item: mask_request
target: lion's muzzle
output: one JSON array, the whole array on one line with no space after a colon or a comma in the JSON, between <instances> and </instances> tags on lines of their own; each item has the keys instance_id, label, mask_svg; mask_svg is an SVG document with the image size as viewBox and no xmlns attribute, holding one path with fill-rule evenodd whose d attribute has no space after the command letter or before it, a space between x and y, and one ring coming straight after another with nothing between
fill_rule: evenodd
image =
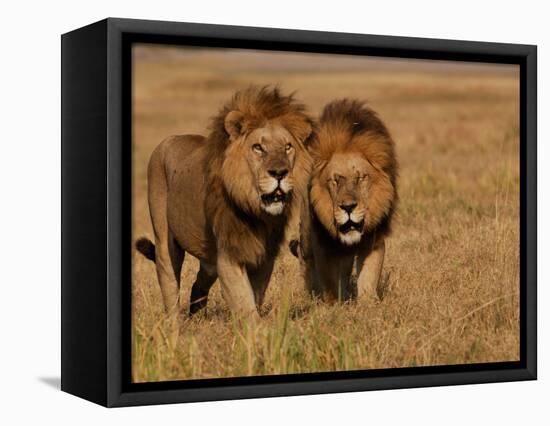
<instances>
[{"instance_id":1,"label":"lion's muzzle","mask_svg":"<svg viewBox=\"0 0 550 426\"><path fill-rule=\"evenodd\" d=\"M339 238L342 243L346 245L352 245L357 243L361 240L365 224L364 215L364 210L358 206L356 202L340 204L335 209L334 214Z\"/></svg>"},{"instance_id":2,"label":"lion's muzzle","mask_svg":"<svg viewBox=\"0 0 550 426\"><path fill-rule=\"evenodd\" d=\"M268 204L280 202L285 202L287 197L287 194L278 186L275 190L270 193L264 194L261 197L262 201L264 204Z\"/></svg>"},{"instance_id":3,"label":"lion's muzzle","mask_svg":"<svg viewBox=\"0 0 550 426\"><path fill-rule=\"evenodd\" d=\"M289 195L292 190L292 186L291 181L286 172L281 179L270 177L261 181L260 184L262 207L266 212L272 215L278 215L282 213L286 202L288 201Z\"/></svg>"},{"instance_id":4,"label":"lion's muzzle","mask_svg":"<svg viewBox=\"0 0 550 426\"><path fill-rule=\"evenodd\" d=\"M338 231L343 234L346 234L353 231L356 231L361 233L363 231L364 223L364 219L359 222L354 222L353 220L349 219L348 221L338 227Z\"/></svg>"}]
</instances>

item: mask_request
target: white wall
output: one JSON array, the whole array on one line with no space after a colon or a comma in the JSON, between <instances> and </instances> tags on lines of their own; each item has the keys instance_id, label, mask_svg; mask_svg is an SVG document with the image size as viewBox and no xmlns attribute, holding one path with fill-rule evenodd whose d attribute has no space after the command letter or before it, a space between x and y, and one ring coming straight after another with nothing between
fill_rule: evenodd
<instances>
[{"instance_id":1,"label":"white wall","mask_svg":"<svg viewBox=\"0 0 550 426\"><path fill-rule=\"evenodd\" d=\"M539 229L539 382L532 382L239 401L107 410L60 392L52 387L59 376L60 314L60 34L108 16L348 32L539 44L539 186L541 194L550 180L548 119L550 111L547 77L550 73L548 14L542 1L399 1L394 3L379 1L373 6L367 1L304 2L281 0L273 2L226 0L217 4L211 0L170 2L166 1L8 1L2 2L0 88L1 121L0 160L0 180L2 187L0 257L4 272L0 277L2 288L0 306L0 423L7 424L56 421L62 424L157 424L174 421L180 424L204 421L235 422L242 416L241 424L341 424L346 421L374 424L416 423L424 425L505 424L517 424L530 419L537 425L548 419L548 394L550 389L547 365L549 344L548 319L548 292L544 284L549 281L549 227L540 220ZM542 195L539 199L539 218L549 217L550 198Z\"/></svg>"}]
</instances>

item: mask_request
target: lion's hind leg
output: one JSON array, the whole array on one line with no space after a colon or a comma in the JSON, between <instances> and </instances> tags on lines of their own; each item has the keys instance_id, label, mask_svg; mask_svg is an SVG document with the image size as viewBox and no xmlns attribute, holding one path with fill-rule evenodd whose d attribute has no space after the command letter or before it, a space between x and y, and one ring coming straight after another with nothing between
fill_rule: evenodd
<instances>
[{"instance_id":1,"label":"lion's hind leg","mask_svg":"<svg viewBox=\"0 0 550 426\"><path fill-rule=\"evenodd\" d=\"M218 277L215 265L211 265L201 262L199 271L198 271L196 279L192 287L190 299L190 314L191 316L199 312L207 306L208 296L210 289Z\"/></svg>"},{"instance_id":2,"label":"lion's hind leg","mask_svg":"<svg viewBox=\"0 0 550 426\"><path fill-rule=\"evenodd\" d=\"M165 144L160 144L151 156L148 169L148 194L149 208L155 237L154 256L158 279L166 312L171 314L179 307L179 290L180 274L185 252L177 243L170 231L167 219L167 204L168 188L165 173L164 154ZM142 242L141 249L148 248L150 252L151 247L144 247Z\"/></svg>"},{"instance_id":3,"label":"lion's hind leg","mask_svg":"<svg viewBox=\"0 0 550 426\"><path fill-rule=\"evenodd\" d=\"M169 313L173 312L179 305L180 276L185 253L173 239L169 237L167 242L158 239L156 243L156 269L166 312Z\"/></svg>"}]
</instances>

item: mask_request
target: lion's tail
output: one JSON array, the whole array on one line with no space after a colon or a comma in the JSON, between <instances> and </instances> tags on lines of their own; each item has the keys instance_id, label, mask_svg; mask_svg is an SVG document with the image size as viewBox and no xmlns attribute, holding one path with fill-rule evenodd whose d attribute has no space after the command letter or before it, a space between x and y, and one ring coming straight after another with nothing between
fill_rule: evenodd
<instances>
[{"instance_id":1,"label":"lion's tail","mask_svg":"<svg viewBox=\"0 0 550 426\"><path fill-rule=\"evenodd\" d=\"M154 243L147 238L143 237L137 240L135 244L136 249L146 258L151 261L155 262L156 258L156 251Z\"/></svg>"}]
</instances>

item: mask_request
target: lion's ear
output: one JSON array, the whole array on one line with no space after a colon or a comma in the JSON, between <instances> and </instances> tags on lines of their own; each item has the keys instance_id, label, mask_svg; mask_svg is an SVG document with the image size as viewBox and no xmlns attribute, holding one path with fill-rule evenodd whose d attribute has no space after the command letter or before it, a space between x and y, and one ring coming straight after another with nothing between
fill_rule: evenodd
<instances>
[{"instance_id":1,"label":"lion's ear","mask_svg":"<svg viewBox=\"0 0 550 426\"><path fill-rule=\"evenodd\" d=\"M225 128L228 134L230 135L231 139L236 139L243 134L243 127L244 115L240 112L235 110L228 113L225 118L224 123Z\"/></svg>"}]
</instances>

